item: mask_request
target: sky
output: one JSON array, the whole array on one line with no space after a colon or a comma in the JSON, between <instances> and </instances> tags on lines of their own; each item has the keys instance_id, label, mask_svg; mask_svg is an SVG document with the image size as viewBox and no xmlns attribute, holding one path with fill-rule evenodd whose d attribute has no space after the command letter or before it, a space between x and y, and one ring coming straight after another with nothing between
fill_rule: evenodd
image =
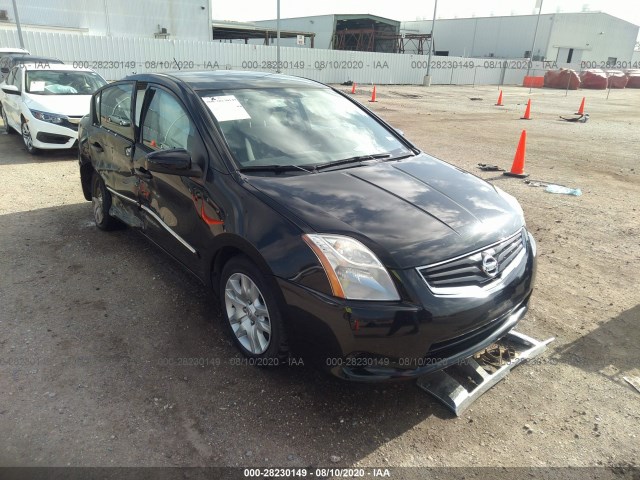
<instances>
[{"instance_id":1,"label":"sky","mask_svg":"<svg viewBox=\"0 0 640 480\"><path fill-rule=\"evenodd\" d=\"M280 0L281 18L329 14L363 14L367 13L397 20L432 19L435 0ZM481 16L519 15L537 13L535 9L536 0L438 0L437 18L447 18ZM640 2L636 0L543 0L541 13L572 12L579 12L585 9L592 11L602 11L640 26ZM250 21L276 18L276 0L247 0L235 2L212 0L212 17L217 20Z\"/></svg>"}]
</instances>

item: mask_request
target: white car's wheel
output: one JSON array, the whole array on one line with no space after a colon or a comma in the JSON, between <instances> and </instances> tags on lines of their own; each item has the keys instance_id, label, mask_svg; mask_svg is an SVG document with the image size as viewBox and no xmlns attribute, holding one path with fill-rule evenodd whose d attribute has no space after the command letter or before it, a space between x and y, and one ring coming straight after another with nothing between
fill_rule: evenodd
<instances>
[{"instance_id":1,"label":"white car's wheel","mask_svg":"<svg viewBox=\"0 0 640 480\"><path fill-rule=\"evenodd\" d=\"M38 150L33 144L33 140L32 135L27 122L23 120L21 127L23 141L27 150L31 154L37 154Z\"/></svg>"}]
</instances>

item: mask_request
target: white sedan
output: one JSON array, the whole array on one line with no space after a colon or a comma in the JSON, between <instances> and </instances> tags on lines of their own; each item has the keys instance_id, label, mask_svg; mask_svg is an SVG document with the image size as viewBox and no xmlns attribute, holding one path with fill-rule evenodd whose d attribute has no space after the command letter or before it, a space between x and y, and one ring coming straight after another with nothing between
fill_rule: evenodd
<instances>
[{"instance_id":1,"label":"white sedan","mask_svg":"<svg viewBox=\"0 0 640 480\"><path fill-rule=\"evenodd\" d=\"M8 132L13 130L21 132L26 149L34 155L40 149L68 149L75 145L78 134L78 125L81 118L89 112L91 95L99 88L107 83L100 75L90 69L74 68L69 65L47 64L27 64L14 67L1 85L0 100L3 121Z\"/></svg>"}]
</instances>

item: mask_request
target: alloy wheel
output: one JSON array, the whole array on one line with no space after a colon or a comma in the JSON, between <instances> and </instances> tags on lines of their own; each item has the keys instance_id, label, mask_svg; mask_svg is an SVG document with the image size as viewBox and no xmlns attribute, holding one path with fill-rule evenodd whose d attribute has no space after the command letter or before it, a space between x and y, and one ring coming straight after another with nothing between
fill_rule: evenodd
<instances>
[{"instance_id":1,"label":"alloy wheel","mask_svg":"<svg viewBox=\"0 0 640 480\"><path fill-rule=\"evenodd\" d=\"M240 273L235 273L228 277L225 287L225 305L227 314L232 330L240 344L250 353L256 355L264 353L269 347L271 336L271 324L268 310L261 292L256 284L247 275Z\"/></svg>"},{"instance_id":2,"label":"alloy wheel","mask_svg":"<svg viewBox=\"0 0 640 480\"><path fill-rule=\"evenodd\" d=\"M101 225L104 221L104 205L102 191L100 188L97 188L95 192L93 193L92 200L94 217L96 224Z\"/></svg>"},{"instance_id":3,"label":"alloy wheel","mask_svg":"<svg viewBox=\"0 0 640 480\"><path fill-rule=\"evenodd\" d=\"M23 121L22 126L22 135L24 143L28 151L31 152L33 149L33 140L27 123Z\"/></svg>"}]
</instances>

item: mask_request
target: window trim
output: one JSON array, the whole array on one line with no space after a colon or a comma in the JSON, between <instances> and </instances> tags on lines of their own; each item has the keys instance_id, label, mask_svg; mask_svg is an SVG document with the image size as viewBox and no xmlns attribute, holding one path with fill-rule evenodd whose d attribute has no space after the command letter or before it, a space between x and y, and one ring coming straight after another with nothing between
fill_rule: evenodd
<instances>
[{"instance_id":1,"label":"window trim","mask_svg":"<svg viewBox=\"0 0 640 480\"><path fill-rule=\"evenodd\" d=\"M193 119L190 111L185 104L174 92L162 85L150 82L139 82L142 83L147 83L146 93L150 90L162 90L175 100L185 112L193 125L203 147L207 153L207 157L209 156L209 152L201 132L197 123ZM145 98L142 107L139 130L139 134L136 139L137 144L147 149L151 148L143 144L143 128L149 106L153 99L154 95L148 96L145 92ZM208 157L205 162L207 164L210 162ZM151 151L155 151L152 148Z\"/></svg>"},{"instance_id":2,"label":"window trim","mask_svg":"<svg viewBox=\"0 0 640 480\"><path fill-rule=\"evenodd\" d=\"M100 99L100 106L99 110L96 114L97 125L101 128L109 132L132 142L135 142L136 131L135 130L135 120L133 119L134 107L133 99L136 98L134 94L135 90L136 82L132 80L125 80L123 81L115 82L104 86L93 95L94 102L99 93ZM103 102L102 96L105 91L111 88L116 88L123 85L132 85L130 112L129 110L131 124L132 138L112 129L107 126L103 125L102 120L101 113Z\"/></svg>"}]
</instances>

